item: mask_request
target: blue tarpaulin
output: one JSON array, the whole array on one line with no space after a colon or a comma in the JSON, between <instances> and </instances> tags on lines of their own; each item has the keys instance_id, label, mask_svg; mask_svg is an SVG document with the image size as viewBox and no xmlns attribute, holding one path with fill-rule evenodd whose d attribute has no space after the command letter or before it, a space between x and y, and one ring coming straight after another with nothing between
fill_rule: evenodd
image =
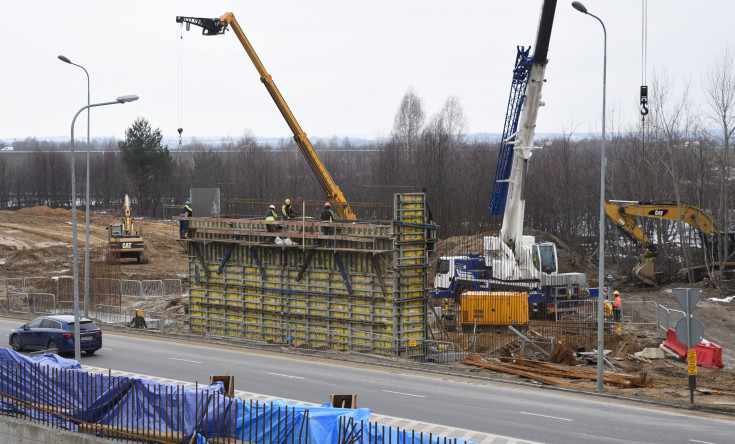
<instances>
[{"instance_id":1,"label":"blue tarpaulin","mask_svg":"<svg viewBox=\"0 0 735 444\"><path fill-rule=\"evenodd\" d=\"M317 407L292 404L276 399L266 402L245 401L226 397L222 381L196 389L161 383L149 379L112 376L84 372L77 361L50 354L30 358L6 348L0 348L0 389L3 395L0 407L3 411L22 414L77 432L80 423L103 425L110 430L142 431L153 436L166 433L196 436L196 442L203 444L214 438L229 437L259 443L287 444L293 442L306 442L316 444L329 444L341 441L359 443L388 443L435 444L437 436L430 442L428 436L405 434L392 428L369 423L371 409L355 409L335 408L328 405ZM345 440L345 435L354 439Z\"/></svg>"}]
</instances>

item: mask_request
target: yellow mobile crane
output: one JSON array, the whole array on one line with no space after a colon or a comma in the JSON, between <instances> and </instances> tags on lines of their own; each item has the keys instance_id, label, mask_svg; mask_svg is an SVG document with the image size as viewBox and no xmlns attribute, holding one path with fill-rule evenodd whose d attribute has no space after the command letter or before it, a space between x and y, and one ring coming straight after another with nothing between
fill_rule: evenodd
<instances>
[{"instance_id":1,"label":"yellow mobile crane","mask_svg":"<svg viewBox=\"0 0 735 444\"><path fill-rule=\"evenodd\" d=\"M147 263L147 257L144 252L145 247L143 238L142 231L134 227L133 219L130 206L130 200L126 193L124 200L122 222L114 223L108 227L108 247L111 260L119 261L123 259L136 259L138 263Z\"/></svg>"},{"instance_id":2,"label":"yellow mobile crane","mask_svg":"<svg viewBox=\"0 0 735 444\"><path fill-rule=\"evenodd\" d=\"M642 230L634 216L681 221L695 228L701 235L705 246L712 252L717 252L719 243L723 241L725 234L719 232L712 218L700 208L685 204L678 204L674 202L630 201L605 201L605 211L609 218L628 236L640 243L642 248L641 261L633 270L633 274L640 280L654 286L658 285L654 271L654 260L658 253L656 247L650 239ZM735 250L735 233L728 233L729 251L727 257L727 267L735 266L735 262L729 260ZM694 281L699 280L705 270L705 266L695 266L690 270L694 272ZM683 269L680 274L688 273L689 269Z\"/></svg>"},{"instance_id":3,"label":"yellow mobile crane","mask_svg":"<svg viewBox=\"0 0 735 444\"><path fill-rule=\"evenodd\" d=\"M176 16L176 23L186 23L186 29L189 30L191 24L202 27L202 34L209 36L223 34L230 27L232 28L260 75L261 80L265 86L293 133L295 140L321 184L327 195L328 199L336 203L336 210L342 219L354 220L356 217L353 212L340 189L332 179L303 131L276 86L271 76L266 70L235 18L234 13L228 12L218 18L213 19Z\"/></svg>"}]
</instances>

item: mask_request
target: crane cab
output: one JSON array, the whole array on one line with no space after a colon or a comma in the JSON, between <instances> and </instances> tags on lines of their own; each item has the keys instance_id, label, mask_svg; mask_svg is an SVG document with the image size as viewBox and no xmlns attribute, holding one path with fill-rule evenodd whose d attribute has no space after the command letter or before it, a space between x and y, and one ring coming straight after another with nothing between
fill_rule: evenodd
<instances>
[{"instance_id":1,"label":"crane cab","mask_svg":"<svg viewBox=\"0 0 735 444\"><path fill-rule=\"evenodd\" d=\"M551 242L544 242L540 243L534 243L532 246L532 262L535 269L541 273L550 274L556 274L558 271L558 263L556 245Z\"/></svg>"}]
</instances>

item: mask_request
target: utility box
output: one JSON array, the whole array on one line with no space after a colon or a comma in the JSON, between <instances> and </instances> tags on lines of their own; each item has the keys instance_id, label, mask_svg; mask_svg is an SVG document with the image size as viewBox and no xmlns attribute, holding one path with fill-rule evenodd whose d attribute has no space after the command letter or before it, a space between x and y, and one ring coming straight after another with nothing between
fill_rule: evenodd
<instances>
[{"instance_id":1,"label":"utility box","mask_svg":"<svg viewBox=\"0 0 735 444\"><path fill-rule=\"evenodd\" d=\"M475 323L479 326L515 326L528 324L529 320L528 294L524 292L494 292L468 291L461 294L461 317L463 326L471 326Z\"/></svg>"}]
</instances>

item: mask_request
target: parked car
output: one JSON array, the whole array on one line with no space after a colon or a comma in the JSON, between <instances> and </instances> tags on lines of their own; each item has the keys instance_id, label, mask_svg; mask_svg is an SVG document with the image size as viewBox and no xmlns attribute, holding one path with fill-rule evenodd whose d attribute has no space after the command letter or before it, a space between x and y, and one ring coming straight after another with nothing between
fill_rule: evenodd
<instances>
[{"instance_id":1,"label":"parked car","mask_svg":"<svg viewBox=\"0 0 735 444\"><path fill-rule=\"evenodd\" d=\"M9 336L9 342L14 351L56 349L58 354L74 352L74 315L52 315L35 318L26 324L11 330ZM80 321L80 349L90 356L102 347L102 332L90 319L82 317Z\"/></svg>"}]
</instances>

